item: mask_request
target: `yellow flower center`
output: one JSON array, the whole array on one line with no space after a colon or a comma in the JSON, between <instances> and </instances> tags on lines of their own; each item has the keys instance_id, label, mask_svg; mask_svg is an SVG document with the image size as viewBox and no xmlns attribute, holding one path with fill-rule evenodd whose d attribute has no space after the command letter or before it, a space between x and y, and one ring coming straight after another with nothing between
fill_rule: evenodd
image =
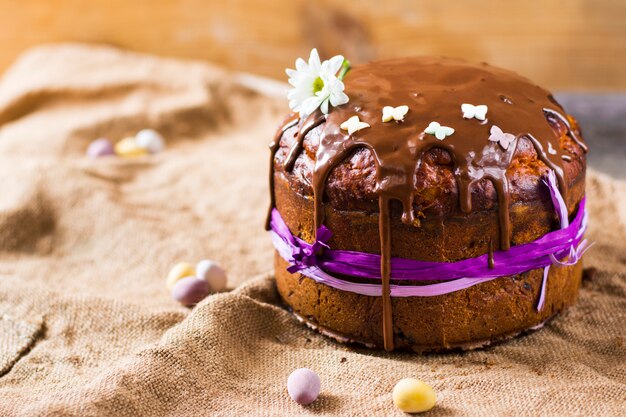
<instances>
[{"instance_id":1,"label":"yellow flower center","mask_svg":"<svg viewBox=\"0 0 626 417\"><path fill-rule=\"evenodd\" d=\"M324 83L321 77L317 77L313 83L313 92L314 94L320 91L324 88Z\"/></svg>"}]
</instances>

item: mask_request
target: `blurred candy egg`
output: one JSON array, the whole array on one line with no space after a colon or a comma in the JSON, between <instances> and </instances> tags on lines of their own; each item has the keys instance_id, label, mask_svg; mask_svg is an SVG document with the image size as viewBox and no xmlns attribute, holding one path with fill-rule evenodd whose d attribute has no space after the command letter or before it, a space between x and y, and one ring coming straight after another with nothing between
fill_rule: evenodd
<instances>
[{"instance_id":1,"label":"blurred candy egg","mask_svg":"<svg viewBox=\"0 0 626 417\"><path fill-rule=\"evenodd\" d=\"M318 398L320 391L320 378L315 372L307 368L301 368L292 372L288 378L287 385L288 393L293 400L299 404L304 405L310 404Z\"/></svg>"},{"instance_id":2,"label":"blurred candy egg","mask_svg":"<svg viewBox=\"0 0 626 417\"><path fill-rule=\"evenodd\" d=\"M162 151L165 147L165 142L163 138L159 133L154 130L150 129L143 129L136 134L135 139L137 146L147 150L151 153L157 153Z\"/></svg>"},{"instance_id":3,"label":"blurred candy egg","mask_svg":"<svg viewBox=\"0 0 626 417\"><path fill-rule=\"evenodd\" d=\"M186 306L192 306L198 303L208 296L210 292L208 284L204 279L193 277L186 277L176 281L172 289L172 298L177 301Z\"/></svg>"},{"instance_id":4,"label":"blurred candy egg","mask_svg":"<svg viewBox=\"0 0 626 417\"><path fill-rule=\"evenodd\" d=\"M115 152L118 156L123 157L136 157L145 155L149 152L145 148L139 147L136 142L134 137L127 137L116 143L115 148Z\"/></svg>"},{"instance_id":5,"label":"blurred candy egg","mask_svg":"<svg viewBox=\"0 0 626 417\"><path fill-rule=\"evenodd\" d=\"M212 292L220 292L226 288L227 280L226 272L216 263L210 260L203 260L197 264L195 272L196 276L207 281Z\"/></svg>"},{"instance_id":6,"label":"blurred candy egg","mask_svg":"<svg viewBox=\"0 0 626 417\"><path fill-rule=\"evenodd\" d=\"M89 158L95 159L101 157L113 155L115 154L114 146L108 139L100 138L90 143L86 153Z\"/></svg>"},{"instance_id":7,"label":"blurred candy egg","mask_svg":"<svg viewBox=\"0 0 626 417\"><path fill-rule=\"evenodd\" d=\"M195 276L195 270L194 266L189 263L181 262L174 265L169 272L167 276L166 283L167 289L171 290L176 282L181 279L186 277Z\"/></svg>"}]
</instances>

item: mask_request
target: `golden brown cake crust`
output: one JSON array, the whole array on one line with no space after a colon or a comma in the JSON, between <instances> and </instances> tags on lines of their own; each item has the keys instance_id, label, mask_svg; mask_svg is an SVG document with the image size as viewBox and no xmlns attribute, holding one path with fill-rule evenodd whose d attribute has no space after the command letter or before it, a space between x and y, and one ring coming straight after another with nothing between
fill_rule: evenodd
<instances>
[{"instance_id":1,"label":"golden brown cake crust","mask_svg":"<svg viewBox=\"0 0 626 417\"><path fill-rule=\"evenodd\" d=\"M536 269L519 275L504 277L445 295L432 297L392 298L394 346L399 349L427 352L478 347L502 340L539 325L573 304L576 300L582 275L582 267L580 263L573 266L551 268L548 279L544 309L539 313L536 308L542 279L542 269ZM379 348L383 348L381 298L361 295L335 289L301 275L287 272L288 263L276 253L275 260L275 274L278 290L285 303L304 321L327 334L335 334L337 340L354 342ZM497 211L491 210L454 218L428 217L422 221L419 229L403 224L399 218L392 219L392 256L433 261L452 261L486 254L490 239L498 239ZM339 211L329 206L326 210L326 222L334 233L330 247L375 253L379 253L377 214L368 214L358 211ZM518 204L512 208L513 240L519 242L531 241L556 227L554 211L550 204L539 201L531 204ZM297 194L290 190L288 181L283 178L276 180L276 206L291 230L298 230L303 238L310 239L313 234L311 199ZM580 198L584 191L584 177L572 186L572 196Z\"/></svg>"},{"instance_id":2,"label":"golden brown cake crust","mask_svg":"<svg viewBox=\"0 0 626 417\"><path fill-rule=\"evenodd\" d=\"M419 353L438 352L455 349L465 350L489 345L509 338L539 326L575 303L582 276L582 267L580 263L569 267L551 269L548 281L545 306L540 313L535 308L542 277L541 268L511 277L505 277L453 293L435 297L392 298L394 346L400 350L411 350ZM383 349L381 298L367 296L341 291L316 282L297 273L291 274L285 270L289 264L276 254L275 262L277 287L280 295L293 312L313 328L333 337L338 341L356 343L371 347Z\"/></svg>"}]
</instances>

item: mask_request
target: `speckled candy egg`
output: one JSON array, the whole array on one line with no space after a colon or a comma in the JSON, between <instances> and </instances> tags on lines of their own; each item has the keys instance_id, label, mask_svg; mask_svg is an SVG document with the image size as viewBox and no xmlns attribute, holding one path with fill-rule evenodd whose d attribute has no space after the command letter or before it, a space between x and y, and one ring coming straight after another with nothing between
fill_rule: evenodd
<instances>
[{"instance_id":1,"label":"speckled candy egg","mask_svg":"<svg viewBox=\"0 0 626 417\"><path fill-rule=\"evenodd\" d=\"M397 383L393 390L393 401L397 408L404 412L411 413L418 413L427 411L433 408L436 402L436 396L433 390L429 385L422 381L414 378L404 378Z\"/></svg>"},{"instance_id":2,"label":"speckled candy egg","mask_svg":"<svg viewBox=\"0 0 626 417\"><path fill-rule=\"evenodd\" d=\"M115 154L114 146L113 146L112 142L104 138L100 138L90 143L86 153L88 157L94 159L106 156L110 156Z\"/></svg>"},{"instance_id":3,"label":"speckled candy egg","mask_svg":"<svg viewBox=\"0 0 626 417\"><path fill-rule=\"evenodd\" d=\"M226 288L227 280L227 276L225 271L218 264L213 261L209 260L202 260L197 264L195 273L197 277L205 279L208 283L211 291L214 292L218 292L223 290Z\"/></svg>"},{"instance_id":4,"label":"speckled candy egg","mask_svg":"<svg viewBox=\"0 0 626 417\"><path fill-rule=\"evenodd\" d=\"M162 136L156 131L152 129L143 129L136 134L135 139L138 146L147 150L151 153L157 153L163 151L165 147L165 142Z\"/></svg>"},{"instance_id":5,"label":"speckled candy egg","mask_svg":"<svg viewBox=\"0 0 626 417\"><path fill-rule=\"evenodd\" d=\"M175 283L172 289L172 298L177 301L186 306L192 306L198 303L208 296L210 292L208 284L204 279L193 277L187 277L179 280Z\"/></svg>"},{"instance_id":6,"label":"speckled candy egg","mask_svg":"<svg viewBox=\"0 0 626 417\"><path fill-rule=\"evenodd\" d=\"M288 393L293 400L299 404L306 405L312 403L318 398L320 391L320 378L315 372L307 368L300 368L291 373L288 378L287 385Z\"/></svg>"}]
</instances>

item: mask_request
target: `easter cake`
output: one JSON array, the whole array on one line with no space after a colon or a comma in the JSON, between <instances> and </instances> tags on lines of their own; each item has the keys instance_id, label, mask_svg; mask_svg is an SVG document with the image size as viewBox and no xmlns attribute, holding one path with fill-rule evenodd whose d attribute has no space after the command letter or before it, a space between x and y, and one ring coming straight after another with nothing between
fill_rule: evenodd
<instances>
[{"instance_id":1,"label":"easter cake","mask_svg":"<svg viewBox=\"0 0 626 417\"><path fill-rule=\"evenodd\" d=\"M314 49L308 62L298 59L295 70L287 70L292 88L288 97L292 112L279 127L271 145L270 178L271 205L266 225L275 247L275 275L278 292L291 311L304 323L335 339L388 350L401 349L422 352L473 348L487 345L539 327L575 302L582 277L581 256L589 245L583 236L588 221L584 207L586 151L577 123L547 91L515 73L487 65L446 58L418 57L380 61L353 67L340 55L322 62Z\"/></svg>"}]
</instances>

